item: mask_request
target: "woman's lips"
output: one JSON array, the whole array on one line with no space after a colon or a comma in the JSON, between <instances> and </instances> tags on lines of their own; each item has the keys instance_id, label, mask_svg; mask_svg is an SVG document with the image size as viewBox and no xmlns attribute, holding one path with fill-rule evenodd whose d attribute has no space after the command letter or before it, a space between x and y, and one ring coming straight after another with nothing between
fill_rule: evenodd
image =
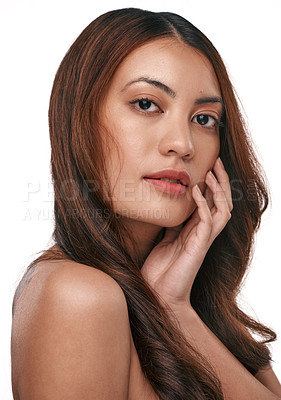
<instances>
[{"instance_id":1,"label":"woman's lips","mask_svg":"<svg viewBox=\"0 0 281 400\"><path fill-rule=\"evenodd\" d=\"M148 175L144 177L145 181L155 186L160 191L174 195L178 195L186 193L188 189L190 182L190 178L188 174L185 170L165 169ZM168 182L172 180L178 182Z\"/></svg>"},{"instance_id":2,"label":"woman's lips","mask_svg":"<svg viewBox=\"0 0 281 400\"><path fill-rule=\"evenodd\" d=\"M145 177L144 180L149 183L153 185L159 190L166 193L174 195L178 195L186 193L188 189L188 187L183 185L179 183L174 183L165 181L160 179L148 178Z\"/></svg>"}]
</instances>

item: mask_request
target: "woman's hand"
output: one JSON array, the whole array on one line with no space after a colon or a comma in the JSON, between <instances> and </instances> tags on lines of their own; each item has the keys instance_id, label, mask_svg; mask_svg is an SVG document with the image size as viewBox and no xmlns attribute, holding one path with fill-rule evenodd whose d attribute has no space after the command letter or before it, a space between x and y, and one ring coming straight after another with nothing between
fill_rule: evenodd
<instances>
[{"instance_id":1,"label":"woman's hand","mask_svg":"<svg viewBox=\"0 0 281 400\"><path fill-rule=\"evenodd\" d=\"M171 308L174 312L183 305L185 306L190 305L190 293L195 278L207 252L213 241L223 229L231 217L232 204L231 191L228 176L219 157L213 168L216 177L209 171L206 176L205 181L207 186L203 196L197 185L192 188L192 195L196 203L197 208L190 219L183 228L183 224L174 228L166 228L165 234L163 238L159 243L151 252L144 263L141 270L144 277L150 285Z\"/></svg>"}]
</instances>

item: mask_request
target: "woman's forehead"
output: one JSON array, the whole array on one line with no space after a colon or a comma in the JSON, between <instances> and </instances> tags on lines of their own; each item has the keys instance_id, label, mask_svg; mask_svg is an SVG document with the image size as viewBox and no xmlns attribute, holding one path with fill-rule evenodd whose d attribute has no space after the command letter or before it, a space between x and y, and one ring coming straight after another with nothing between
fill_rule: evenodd
<instances>
[{"instance_id":1,"label":"woman's forehead","mask_svg":"<svg viewBox=\"0 0 281 400\"><path fill-rule=\"evenodd\" d=\"M132 85L140 85L148 79L164 83L169 88L176 94L189 90L193 90L205 93L206 91L215 96L220 96L220 90L216 75L210 62L205 55L196 49L174 38L161 38L163 39L154 40L144 44L131 52L123 61L120 65L112 79L112 84L116 90L123 91Z\"/></svg>"}]
</instances>

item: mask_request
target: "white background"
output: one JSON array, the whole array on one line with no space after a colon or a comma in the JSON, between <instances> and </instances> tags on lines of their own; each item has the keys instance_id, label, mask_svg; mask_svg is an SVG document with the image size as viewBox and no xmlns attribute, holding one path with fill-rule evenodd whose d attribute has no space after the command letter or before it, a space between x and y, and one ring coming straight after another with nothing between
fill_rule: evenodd
<instances>
[{"instance_id":1,"label":"white background","mask_svg":"<svg viewBox=\"0 0 281 400\"><path fill-rule=\"evenodd\" d=\"M272 192L272 206L264 216L261 229L257 237L255 254L243 294L243 305L262 321L281 334L280 306L281 302L280 286L279 225L281 220L280 163L280 119L281 67L280 48L281 30L280 26L281 0L238 0L234 1L206 0L141 1L51 0L0 0L0 31L1 51L0 73L1 185L1 216L2 254L0 288L1 327L0 332L0 400L12 400L10 385L10 337L12 297L17 283L23 271L40 250L47 248L52 232L52 190L49 172L50 151L47 118L48 102L55 73L62 58L73 41L90 22L103 12L122 7L139 7L157 11L168 11L180 14L189 20L209 37L222 55L243 105L258 150L258 154L266 171ZM281 351L280 340L272 346L275 372L281 379Z\"/></svg>"}]
</instances>

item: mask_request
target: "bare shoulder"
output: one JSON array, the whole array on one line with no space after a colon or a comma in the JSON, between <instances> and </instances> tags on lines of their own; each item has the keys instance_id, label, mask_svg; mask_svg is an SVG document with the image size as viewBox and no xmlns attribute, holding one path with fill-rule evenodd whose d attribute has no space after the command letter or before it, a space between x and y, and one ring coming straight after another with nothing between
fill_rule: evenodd
<instances>
[{"instance_id":1,"label":"bare shoulder","mask_svg":"<svg viewBox=\"0 0 281 400\"><path fill-rule=\"evenodd\" d=\"M275 394L278 396L281 396L281 385L270 364L265 367L259 370L255 377L265 386Z\"/></svg>"},{"instance_id":2,"label":"bare shoulder","mask_svg":"<svg viewBox=\"0 0 281 400\"><path fill-rule=\"evenodd\" d=\"M126 399L128 390L130 357L130 329L126 299L119 285L108 275L94 268L71 261L44 261L30 272L20 290L14 311L12 337L12 353L13 387L15 398L23 399L27 398L77 399L107 398Z\"/></svg>"},{"instance_id":3,"label":"bare shoulder","mask_svg":"<svg viewBox=\"0 0 281 400\"><path fill-rule=\"evenodd\" d=\"M105 273L95 268L69 260L52 260L41 262L28 269L18 286L16 293L16 303L21 303L20 307L22 307L24 302L28 298L29 307L34 296L46 295L50 292L54 294L58 289L59 293L65 287L77 291L81 290L81 296L84 292L86 299L90 300L97 295L96 301L101 293L110 295L112 292L112 296L107 297L103 300L109 300L113 296L118 296L119 300L125 300L123 292L117 282ZM66 290L65 295L69 293Z\"/></svg>"}]
</instances>

